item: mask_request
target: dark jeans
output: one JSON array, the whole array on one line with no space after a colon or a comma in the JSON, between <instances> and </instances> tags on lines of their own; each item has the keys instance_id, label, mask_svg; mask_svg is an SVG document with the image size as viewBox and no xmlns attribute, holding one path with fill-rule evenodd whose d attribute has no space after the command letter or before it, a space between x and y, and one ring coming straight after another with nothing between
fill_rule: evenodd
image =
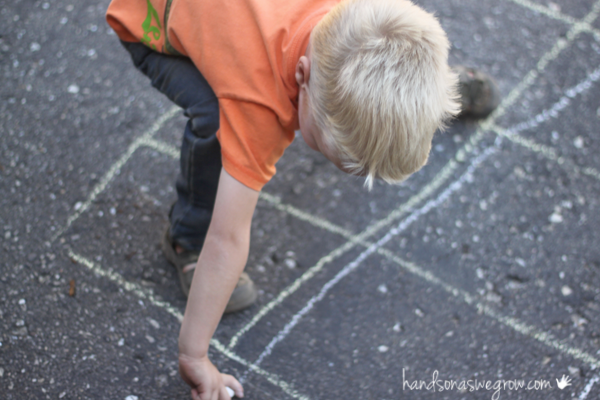
<instances>
[{"instance_id":1,"label":"dark jeans","mask_svg":"<svg viewBox=\"0 0 600 400\"><path fill-rule=\"evenodd\" d=\"M123 46L128 50L136 67L150 78L152 85L185 111L184 113L189 119L185 127L180 158L180 173L176 182L178 199L169 212L171 240L188 250L201 250L212 215L221 168L221 158L220 145L216 136L219 125L219 114L218 101L212 89L196 67L188 58L166 55L151 50L141 43L122 42Z\"/></svg>"}]
</instances>

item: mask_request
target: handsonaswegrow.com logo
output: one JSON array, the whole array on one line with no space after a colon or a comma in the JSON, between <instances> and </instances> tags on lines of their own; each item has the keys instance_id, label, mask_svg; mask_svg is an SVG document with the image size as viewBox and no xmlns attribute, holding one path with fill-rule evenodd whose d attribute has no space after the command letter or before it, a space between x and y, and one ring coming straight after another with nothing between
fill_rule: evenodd
<instances>
[{"instance_id":1,"label":"handsonaswegrow.com logo","mask_svg":"<svg viewBox=\"0 0 600 400\"><path fill-rule=\"evenodd\" d=\"M456 391L462 393L481 391L486 391L491 392L491 399L496 400L500 399L501 392L518 391L536 391L551 390L555 388L562 390L571 385L571 378L565 375L560 379L555 379L556 385L550 380L539 379L533 380L515 379L511 380L501 379L494 380L476 379L455 380L453 379L441 379L438 370L434 371L431 378L427 380L411 379L407 377L405 369L403 367L402 376L402 387L404 391L420 391L441 392Z\"/></svg>"}]
</instances>

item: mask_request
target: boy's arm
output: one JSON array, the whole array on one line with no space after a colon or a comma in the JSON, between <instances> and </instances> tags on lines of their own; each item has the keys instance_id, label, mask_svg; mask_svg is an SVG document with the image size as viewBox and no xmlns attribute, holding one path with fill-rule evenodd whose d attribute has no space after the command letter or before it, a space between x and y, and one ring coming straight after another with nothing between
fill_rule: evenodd
<instances>
[{"instance_id":1,"label":"boy's arm","mask_svg":"<svg viewBox=\"0 0 600 400\"><path fill-rule=\"evenodd\" d=\"M211 397L214 392L222 393L225 389L223 385L230 386L239 398L242 393L241 385L232 377L220 374L208 359L208 349L210 340L218 324L233 290L246 264L249 248L251 220L260 193L243 185L222 169L211 223L196 266L179 338L179 349L180 371L183 378L202 399Z\"/></svg>"}]
</instances>

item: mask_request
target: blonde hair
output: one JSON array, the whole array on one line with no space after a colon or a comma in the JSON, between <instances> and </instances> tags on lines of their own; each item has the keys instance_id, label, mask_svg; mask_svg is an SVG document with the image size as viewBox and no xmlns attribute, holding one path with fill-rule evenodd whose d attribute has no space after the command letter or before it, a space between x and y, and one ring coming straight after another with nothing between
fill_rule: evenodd
<instances>
[{"instance_id":1,"label":"blonde hair","mask_svg":"<svg viewBox=\"0 0 600 400\"><path fill-rule=\"evenodd\" d=\"M309 103L315 119L327 143L337 151L345 167L352 172L368 176L366 184L370 189L376 176L390 183L400 182L419 169L427 162L435 129L444 128L444 122L459 112L456 76L447 65L449 41L436 18L407 0L347 0L337 5L320 21L311 34L311 60Z\"/></svg>"}]
</instances>

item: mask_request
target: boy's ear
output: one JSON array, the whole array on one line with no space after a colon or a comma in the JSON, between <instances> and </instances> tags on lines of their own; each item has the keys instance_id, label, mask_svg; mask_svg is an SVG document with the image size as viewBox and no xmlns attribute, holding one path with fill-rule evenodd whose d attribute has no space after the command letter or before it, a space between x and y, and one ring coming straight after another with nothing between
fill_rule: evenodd
<instances>
[{"instance_id":1,"label":"boy's ear","mask_svg":"<svg viewBox=\"0 0 600 400\"><path fill-rule=\"evenodd\" d=\"M308 84L310 76L310 59L303 54L298 61L295 72L295 77L299 87L300 87L304 84Z\"/></svg>"}]
</instances>

